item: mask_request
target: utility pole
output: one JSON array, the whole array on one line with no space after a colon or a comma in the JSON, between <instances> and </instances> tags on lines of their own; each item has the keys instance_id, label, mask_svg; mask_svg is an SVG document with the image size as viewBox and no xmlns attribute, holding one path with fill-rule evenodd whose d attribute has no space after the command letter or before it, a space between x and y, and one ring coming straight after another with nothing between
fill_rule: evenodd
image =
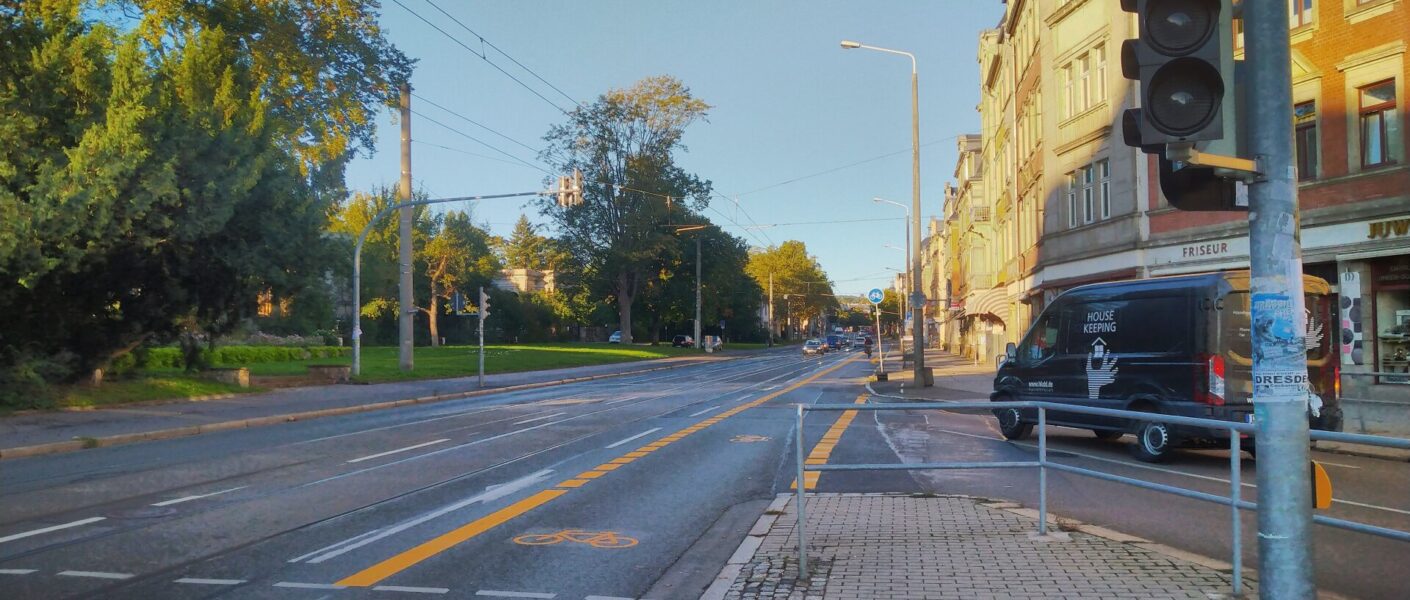
<instances>
[{"instance_id":1,"label":"utility pole","mask_svg":"<svg viewBox=\"0 0 1410 600\"><path fill-rule=\"evenodd\" d=\"M413 254L413 225L414 207L406 206L400 209L399 240L399 266L400 284L398 324L399 328L399 365L402 372L412 371L414 367L413 350L414 333L413 329L415 307L412 276ZM399 190L399 201L404 203L412 200L411 158L410 91L409 82L402 82L400 90L401 142L401 176Z\"/></svg>"},{"instance_id":2,"label":"utility pole","mask_svg":"<svg viewBox=\"0 0 1410 600\"><path fill-rule=\"evenodd\" d=\"M921 217L920 162L920 149L918 103L918 78L913 57L912 60L912 126L913 148L913 191L910 230L910 238L908 242L908 250L912 280L910 285L911 301L909 307L912 313L924 302L920 265ZM914 386L925 387L929 385L925 376L926 370L924 356L924 331L923 322L913 314Z\"/></svg>"},{"instance_id":3,"label":"utility pole","mask_svg":"<svg viewBox=\"0 0 1410 600\"><path fill-rule=\"evenodd\" d=\"M1255 410L1258 490L1259 592L1262 599L1310 599L1316 596L1311 557L1311 511L1306 352L1303 344L1306 330L1299 231L1300 224L1292 146L1292 116L1288 4L1282 0L1248 0L1243 3L1247 50L1247 96L1258 104L1244 113L1250 138L1248 148L1257 163L1259 174L1248 187L1253 351L1253 400Z\"/></svg>"},{"instance_id":4,"label":"utility pole","mask_svg":"<svg viewBox=\"0 0 1410 600\"><path fill-rule=\"evenodd\" d=\"M770 271L769 278L768 309L767 308L768 331L768 346L772 348L774 341L774 298L773 275Z\"/></svg>"},{"instance_id":5,"label":"utility pole","mask_svg":"<svg viewBox=\"0 0 1410 600\"><path fill-rule=\"evenodd\" d=\"M702 261L701 244L701 240L702 234L697 233L696 238L697 261L696 268L695 307L694 332L694 338L697 348L704 349L704 344L702 339L701 306L701 276L702 270L701 265Z\"/></svg>"}]
</instances>

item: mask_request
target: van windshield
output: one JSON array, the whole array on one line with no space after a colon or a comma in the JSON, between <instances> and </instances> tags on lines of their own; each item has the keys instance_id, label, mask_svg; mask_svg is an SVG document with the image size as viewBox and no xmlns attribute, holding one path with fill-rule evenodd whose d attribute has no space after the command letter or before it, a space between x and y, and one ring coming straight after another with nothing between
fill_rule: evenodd
<instances>
[{"instance_id":1,"label":"van windshield","mask_svg":"<svg viewBox=\"0 0 1410 600\"><path fill-rule=\"evenodd\" d=\"M1250 296L1249 292L1231 292L1226 296L1224 310L1219 312L1220 320L1218 327L1221 348L1230 353L1246 361L1252 361L1252 351L1250 337L1251 317ZM1328 328L1330 300L1326 295L1305 294L1305 308L1307 312L1307 322L1306 343L1308 360L1321 360L1331 351L1327 336L1336 330Z\"/></svg>"}]
</instances>

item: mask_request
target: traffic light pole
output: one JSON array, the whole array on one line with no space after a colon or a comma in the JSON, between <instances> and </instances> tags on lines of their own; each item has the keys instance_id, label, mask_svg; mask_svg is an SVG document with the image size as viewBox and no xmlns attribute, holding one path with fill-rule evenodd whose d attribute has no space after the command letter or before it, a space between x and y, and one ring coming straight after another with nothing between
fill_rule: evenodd
<instances>
[{"instance_id":1,"label":"traffic light pole","mask_svg":"<svg viewBox=\"0 0 1410 600\"><path fill-rule=\"evenodd\" d=\"M484 288L480 286L478 298L480 299L478 325L478 387L484 388L484 325L486 316L485 312L487 308L486 306Z\"/></svg>"},{"instance_id":2,"label":"traffic light pole","mask_svg":"<svg viewBox=\"0 0 1410 600\"><path fill-rule=\"evenodd\" d=\"M1248 186L1251 281L1253 364L1258 490L1259 594L1264 599L1313 599L1316 595L1311 559L1311 504L1309 474L1306 353L1303 339L1306 331L1295 167L1292 154L1292 113L1288 5L1285 0L1246 0L1242 5L1247 47L1247 96L1257 104L1243 114L1250 139L1248 147L1262 174Z\"/></svg>"}]
</instances>

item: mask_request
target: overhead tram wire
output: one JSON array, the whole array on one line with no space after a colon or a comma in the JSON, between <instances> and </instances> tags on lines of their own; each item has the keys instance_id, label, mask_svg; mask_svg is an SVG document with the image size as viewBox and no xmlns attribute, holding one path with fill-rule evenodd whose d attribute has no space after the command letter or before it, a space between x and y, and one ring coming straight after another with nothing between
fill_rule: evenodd
<instances>
[{"instance_id":1,"label":"overhead tram wire","mask_svg":"<svg viewBox=\"0 0 1410 600\"><path fill-rule=\"evenodd\" d=\"M453 127L417 111L413 109L411 113L419 118L423 119L464 137L503 155L525 166L542 172L547 175L553 175L553 173L541 166L532 164L491 144L473 136L457 128Z\"/></svg>"},{"instance_id":2,"label":"overhead tram wire","mask_svg":"<svg viewBox=\"0 0 1410 600\"><path fill-rule=\"evenodd\" d=\"M473 30L430 0L426 0L426 3L468 32L478 38L482 44L489 46L519 67L576 105L582 107L581 103L544 78L503 50ZM487 60L482 51L481 58Z\"/></svg>"},{"instance_id":3,"label":"overhead tram wire","mask_svg":"<svg viewBox=\"0 0 1410 600\"><path fill-rule=\"evenodd\" d=\"M472 54L480 58L493 67L545 102L552 106L561 113L568 114L567 110L552 101L542 94L487 58L486 53L478 52L454 36L408 7L399 0L391 1L429 26L441 33Z\"/></svg>"},{"instance_id":4,"label":"overhead tram wire","mask_svg":"<svg viewBox=\"0 0 1410 600\"><path fill-rule=\"evenodd\" d=\"M521 162L508 160L466 150L414 139L410 142L417 144L433 147L449 151L507 164L529 168L538 171L542 169L525 165Z\"/></svg>"},{"instance_id":5,"label":"overhead tram wire","mask_svg":"<svg viewBox=\"0 0 1410 600\"><path fill-rule=\"evenodd\" d=\"M805 180L830 174L835 172L865 164L900 154L912 152L911 147L906 149L880 155L813 173L797 177L784 181L768 185L735 195L742 197ZM922 144L921 148L957 138L959 136L952 136L947 138L938 139Z\"/></svg>"},{"instance_id":6,"label":"overhead tram wire","mask_svg":"<svg viewBox=\"0 0 1410 600\"><path fill-rule=\"evenodd\" d=\"M535 157L542 151L533 147L453 110L431 100L413 91L411 95L416 99L469 123L487 131L501 138L535 153Z\"/></svg>"}]
</instances>

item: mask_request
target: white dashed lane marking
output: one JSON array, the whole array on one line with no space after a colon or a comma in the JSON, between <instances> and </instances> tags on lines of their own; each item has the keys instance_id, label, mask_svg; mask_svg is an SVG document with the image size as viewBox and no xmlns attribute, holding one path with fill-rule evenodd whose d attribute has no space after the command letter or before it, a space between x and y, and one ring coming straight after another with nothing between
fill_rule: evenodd
<instances>
[{"instance_id":1,"label":"white dashed lane marking","mask_svg":"<svg viewBox=\"0 0 1410 600\"><path fill-rule=\"evenodd\" d=\"M37 572L37 570L33 569L0 569L0 575L25 575Z\"/></svg>"},{"instance_id":2,"label":"white dashed lane marking","mask_svg":"<svg viewBox=\"0 0 1410 600\"><path fill-rule=\"evenodd\" d=\"M657 427L615 442L605 447L609 449L614 448L651 434L657 431L661 430L661 428Z\"/></svg>"},{"instance_id":3,"label":"white dashed lane marking","mask_svg":"<svg viewBox=\"0 0 1410 600\"><path fill-rule=\"evenodd\" d=\"M442 443L450 440L448 439L440 439L387 451L350 460L346 461L348 463L356 463L416 449Z\"/></svg>"},{"instance_id":4,"label":"white dashed lane marking","mask_svg":"<svg viewBox=\"0 0 1410 600\"><path fill-rule=\"evenodd\" d=\"M405 586L396 586L379 585L372 589L379 591L387 591L430 594L445 594L449 592L448 588L423 587Z\"/></svg>"},{"instance_id":5,"label":"white dashed lane marking","mask_svg":"<svg viewBox=\"0 0 1410 600\"><path fill-rule=\"evenodd\" d=\"M519 421L512 423L515 425L519 425L538 421L545 420L564 415L564 412L560 412L553 414Z\"/></svg>"},{"instance_id":6,"label":"white dashed lane marking","mask_svg":"<svg viewBox=\"0 0 1410 600\"><path fill-rule=\"evenodd\" d=\"M330 584L291 582L279 582L272 585L275 587L285 588L306 589L335 590L345 589L345 586Z\"/></svg>"},{"instance_id":7,"label":"white dashed lane marking","mask_svg":"<svg viewBox=\"0 0 1410 600\"><path fill-rule=\"evenodd\" d=\"M693 417L697 417L718 409L721 407L718 405L699 411L688 416Z\"/></svg>"},{"instance_id":8,"label":"white dashed lane marking","mask_svg":"<svg viewBox=\"0 0 1410 600\"><path fill-rule=\"evenodd\" d=\"M151 504L151 506L161 507L185 502L214 496L231 492L243 489L248 486L237 487L200 495L192 495L164 501Z\"/></svg>"},{"instance_id":9,"label":"white dashed lane marking","mask_svg":"<svg viewBox=\"0 0 1410 600\"><path fill-rule=\"evenodd\" d=\"M105 520L105 517L93 517L67 523L33 530L3 537L0 537L0 543L8 542L46 533L80 526Z\"/></svg>"},{"instance_id":10,"label":"white dashed lane marking","mask_svg":"<svg viewBox=\"0 0 1410 600\"><path fill-rule=\"evenodd\" d=\"M245 583L247 580L231 579L188 578L183 578L173 581L176 583L205 585L239 585Z\"/></svg>"},{"instance_id":11,"label":"white dashed lane marking","mask_svg":"<svg viewBox=\"0 0 1410 600\"><path fill-rule=\"evenodd\" d=\"M108 572L86 571L63 571L58 573L59 576L82 577L120 580L132 578L134 574Z\"/></svg>"},{"instance_id":12,"label":"white dashed lane marking","mask_svg":"<svg viewBox=\"0 0 1410 600\"><path fill-rule=\"evenodd\" d=\"M555 598L557 594L549 593L521 592L513 591L485 590L477 590L475 595L478 596L508 598L519 598L550 599Z\"/></svg>"}]
</instances>

